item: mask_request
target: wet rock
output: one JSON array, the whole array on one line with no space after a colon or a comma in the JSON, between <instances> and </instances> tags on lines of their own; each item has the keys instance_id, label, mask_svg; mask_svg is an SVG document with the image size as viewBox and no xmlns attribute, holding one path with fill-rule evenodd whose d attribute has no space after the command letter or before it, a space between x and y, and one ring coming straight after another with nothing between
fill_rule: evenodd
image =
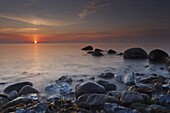
<instances>
[{"instance_id":1,"label":"wet rock","mask_svg":"<svg viewBox=\"0 0 170 113\"><path fill-rule=\"evenodd\" d=\"M27 113L27 110L23 109L20 109L15 112L17 113Z\"/></svg>"},{"instance_id":2,"label":"wet rock","mask_svg":"<svg viewBox=\"0 0 170 113\"><path fill-rule=\"evenodd\" d=\"M39 93L38 90L37 90L31 86L27 85L25 86L19 91L19 95L25 95L35 93Z\"/></svg>"},{"instance_id":3,"label":"wet rock","mask_svg":"<svg viewBox=\"0 0 170 113\"><path fill-rule=\"evenodd\" d=\"M118 53L114 50L110 49L110 51L109 49L107 53L110 54L114 54Z\"/></svg>"},{"instance_id":4,"label":"wet rock","mask_svg":"<svg viewBox=\"0 0 170 113\"><path fill-rule=\"evenodd\" d=\"M59 94L56 94L52 95L46 100L51 103L59 100L63 98L63 96Z\"/></svg>"},{"instance_id":5,"label":"wet rock","mask_svg":"<svg viewBox=\"0 0 170 113\"><path fill-rule=\"evenodd\" d=\"M98 80L97 83L101 85L105 88L106 91L112 91L116 90L116 85L103 80Z\"/></svg>"},{"instance_id":6,"label":"wet rock","mask_svg":"<svg viewBox=\"0 0 170 113\"><path fill-rule=\"evenodd\" d=\"M156 50L152 50L149 54L149 61L154 62L166 62L167 57L169 57L169 55L165 52L164 51L159 49L154 49Z\"/></svg>"},{"instance_id":7,"label":"wet rock","mask_svg":"<svg viewBox=\"0 0 170 113\"><path fill-rule=\"evenodd\" d=\"M136 81L136 76L134 72L130 73L125 76L124 77L124 81L123 79L124 83L128 86L135 85Z\"/></svg>"},{"instance_id":8,"label":"wet rock","mask_svg":"<svg viewBox=\"0 0 170 113\"><path fill-rule=\"evenodd\" d=\"M124 58L127 59L147 59L148 57L147 53L145 52L146 51L140 48L129 48L131 49L127 49L124 53Z\"/></svg>"},{"instance_id":9,"label":"wet rock","mask_svg":"<svg viewBox=\"0 0 170 113\"><path fill-rule=\"evenodd\" d=\"M165 106L169 108L170 110L170 94L166 94L168 95L160 95L154 98L157 102L157 104Z\"/></svg>"},{"instance_id":10,"label":"wet rock","mask_svg":"<svg viewBox=\"0 0 170 113\"><path fill-rule=\"evenodd\" d=\"M115 91L110 91L106 94L109 96L111 96L115 98L116 99L120 100L120 99L122 96L121 92Z\"/></svg>"},{"instance_id":11,"label":"wet rock","mask_svg":"<svg viewBox=\"0 0 170 113\"><path fill-rule=\"evenodd\" d=\"M122 103L118 100L110 96L109 96L102 94L85 94L83 95L82 95L76 100L78 105L80 106L78 107L89 109L100 110L104 108L104 105L106 102L111 103L116 103L121 105Z\"/></svg>"},{"instance_id":12,"label":"wet rock","mask_svg":"<svg viewBox=\"0 0 170 113\"><path fill-rule=\"evenodd\" d=\"M123 104L127 105L130 104L137 102L144 102L144 98L143 97L139 92L133 91L124 91L122 95L121 102L122 100Z\"/></svg>"},{"instance_id":13,"label":"wet rock","mask_svg":"<svg viewBox=\"0 0 170 113\"><path fill-rule=\"evenodd\" d=\"M109 79L114 77L114 74L109 72L107 73L103 73L99 75L97 76L101 78Z\"/></svg>"},{"instance_id":14,"label":"wet rock","mask_svg":"<svg viewBox=\"0 0 170 113\"><path fill-rule=\"evenodd\" d=\"M19 96L18 92L14 90L15 91L10 92L8 95L8 99L11 100L12 100L18 97Z\"/></svg>"},{"instance_id":15,"label":"wet rock","mask_svg":"<svg viewBox=\"0 0 170 113\"><path fill-rule=\"evenodd\" d=\"M149 106L149 108L147 110L148 113L169 113L169 111L170 110L166 109L166 107L158 105L153 105Z\"/></svg>"},{"instance_id":16,"label":"wet rock","mask_svg":"<svg viewBox=\"0 0 170 113\"><path fill-rule=\"evenodd\" d=\"M71 84L73 80L72 79L71 77L67 76L63 76L61 77L57 80L56 81L56 82L60 81L61 82L66 82L70 84Z\"/></svg>"},{"instance_id":17,"label":"wet rock","mask_svg":"<svg viewBox=\"0 0 170 113\"><path fill-rule=\"evenodd\" d=\"M16 90L18 92L26 85L32 86L34 85L30 82L18 82L20 83L13 84L9 86L4 89L4 93L9 94L11 91Z\"/></svg>"},{"instance_id":18,"label":"wet rock","mask_svg":"<svg viewBox=\"0 0 170 113\"><path fill-rule=\"evenodd\" d=\"M0 107L5 104L9 102L8 98L6 97L0 96Z\"/></svg>"},{"instance_id":19,"label":"wet rock","mask_svg":"<svg viewBox=\"0 0 170 113\"><path fill-rule=\"evenodd\" d=\"M34 111L34 113L51 113L47 106L43 103L41 103L37 104L37 105L33 107L28 110L27 111L27 112L32 111Z\"/></svg>"},{"instance_id":20,"label":"wet rock","mask_svg":"<svg viewBox=\"0 0 170 113\"><path fill-rule=\"evenodd\" d=\"M91 46L87 46L81 49L82 50L93 50L93 47Z\"/></svg>"},{"instance_id":21,"label":"wet rock","mask_svg":"<svg viewBox=\"0 0 170 113\"><path fill-rule=\"evenodd\" d=\"M80 95L85 94L99 93L104 94L105 92L105 88L101 85L95 82L85 82L76 87L75 92L76 97L77 99Z\"/></svg>"},{"instance_id":22,"label":"wet rock","mask_svg":"<svg viewBox=\"0 0 170 113\"><path fill-rule=\"evenodd\" d=\"M97 52L95 51L103 52L103 50L101 49L96 48L94 51Z\"/></svg>"},{"instance_id":23,"label":"wet rock","mask_svg":"<svg viewBox=\"0 0 170 113\"><path fill-rule=\"evenodd\" d=\"M137 111L129 108L126 108L122 106L118 105L114 103L105 103L104 107L104 111L107 113L141 113Z\"/></svg>"},{"instance_id":24,"label":"wet rock","mask_svg":"<svg viewBox=\"0 0 170 113\"><path fill-rule=\"evenodd\" d=\"M95 51L90 55L98 57L105 56L99 51Z\"/></svg>"},{"instance_id":25,"label":"wet rock","mask_svg":"<svg viewBox=\"0 0 170 113\"><path fill-rule=\"evenodd\" d=\"M165 92L168 92L170 89L170 83L166 84L163 84L162 87Z\"/></svg>"},{"instance_id":26,"label":"wet rock","mask_svg":"<svg viewBox=\"0 0 170 113\"><path fill-rule=\"evenodd\" d=\"M133 103L131 106L131 108L135 109L141 113L149 113L145 110L149 107L148 106L147 104L139 103Z\"/></svg>"},{"instance_id":27,"label":"wet rock","mask_svg":"<svg viewBox=\"0 0 170 113\"><path fill-rule=\"evenodd\" d=\"M165 78L163 76L155 75L151 75L151 76L144 78L138 81L138 82L148 84L161 83L161 84L164 83Z\"/></svg>"}]
</instances>

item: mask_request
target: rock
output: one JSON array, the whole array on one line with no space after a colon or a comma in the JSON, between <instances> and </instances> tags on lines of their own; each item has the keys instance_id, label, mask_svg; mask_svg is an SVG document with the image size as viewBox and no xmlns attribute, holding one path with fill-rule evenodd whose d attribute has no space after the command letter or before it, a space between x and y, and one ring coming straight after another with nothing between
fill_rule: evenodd
<instances>
[{"instance_id":1,"label":"rock","mask_svg":"<svg viewBox=\"0 0 170 113\"><path fill-rule=\"evenodd\" d=\"M121 100L123 104L127 105L137 102L144 102L144 98L143 97L139 92L133 91L124 91L122 95L122 96Z\"/></svg>"},{"instance_id":2,"label":"rock","mask_svg":"<svg viewBox=\"0 0 170 113\"><path fill-rule=\"evenodd\" d=\"M99 75L97 76L101 78L109 79L114 77L114 74L109 72L107 73L103 73Z\"/></svg>"},{"instance_id":3,"label":"rock","mask_svg":"<svg viewBox=\"0 0 170 113\"><path fill-rule=\"evenodd\" d=\"M134 72L130 73L125 76L124 77L124 81L123 79L124 83L128 86L135 85L136 81L136 76Z\"/></svg>"},{"instance_id":4,"label":"rock","mask_svg":"<svg viewBox=\"0 0 170 113\"><path fill-rule=\"evenodd\" d=\"M107 53L110 54L116 54L117 52L111 49L109 49Z\"/></svg>"},{"instance_id":5,"label":"rock","mask_svg":"<svg viewBox=\"0 0 170 113\"><path fill-rule=\"evenodd\" d=\"M6 97L0 96L0 107L5 104L9 102L8 98Z\"/></svg>"},{"instance_id":6,"label":"rock","mask_svg":"<svg viewBox=\"0 0 170 113\"><path fill-rule=\"evenodd\" d=\"M122 96L121 92L115 91L110 91L106 94L109 96L111 96L115 98L116 99L120 100L120 99Z\"/></svg>"},{"instance_id":7,"label":"rock","mask_svg":"<svg viewBox=\"0 0 170 113\"><path fill-rule=\"evenodd\" d=\"M103 52L103 50L102 49L98 49L98 48L93 51L97 52L95 51Z\"/></svg>"},{"instance_id":8,"label":"rock","mask_svg":"<svg viewBox=\"0 0 170 113\"><path fill-rule=\"evenodd\" d=\"M107 102L112 103L116 103L120 105L122 104L120 101L110 96L109 96L102 94L84 94L80 96L79 96L77 100L76 101L79 107L89 109L100 110L104 108L104 104Z\"/></svg>"},{"instance_id":9,"label":"rock","mask_svg":"<svg viewBox=\"0 0 170 113\"><path fill-rule=\"evenodd\" d=\"M27 113L27 110L23 109L20 109L15 112L17 113Z\"/></svg>"},{"instance_id":10,"label":"rock","mask_svg":"<svg viewBox=\"0 0 170 113\"><path fill-rule=\"evenodd\" d=\"M64 76L60 77L57 81L56 79L56 83L58 81L62 82L66 82L70 84L71 84L73 80L72 79L71 77L67 76Z\"/></svg>"},{"instance_id":11,"label":"rock","mask_svg":"<svg viewBox=\"0 0 170 113\"><path fill-rule=\"evenodd\" d=\"M14 90L16 90L18 92L26 85L32 86L34 85L30 82L18 82L20 83L13 84L9 86L4 89L4 93L8 94Z\"/></svg>"},{"instance_id":12,"label":"rock","mask_svg":"<svg viewBox=\"0 0 170 113\"><path fill-rule=\"evenodd\" d=\"M93 51L88 51L87 54L91 54L95 52Z\"/></svg>"},{"instance_id":13,"label":"rock","mask_svg":"<svg viewBox=\"0 0 170 113\"><path fill-rule=\"evenodd\" d=\"M131 49L127 49L124 53L124 58L127 59L147 59L148 57L147 53L145 52L146 51L140 48L129 48Z\"/></svg>"},{"instance_id":14,"label":"rock","mask_svg":"<svg viewBox=\"0 0 170 113\"><path fill-rule=\"evenodd\" d=\"M98 57L103 56L105 56L99 51L95 51L90 55Z\"/></svg>"},{"instance_id":15,"label":"rock","mask_svg":"<svg viewBox=\"0 0 170 113\"><path fill-rule=\"evenodd\" d=\"M93 50L93 47L91 46L87 46L81 49L82 50Z\"/></svg>"},{"instance_id":16,"label":"rock","mask_svg":"<svg viewBox=\"0 0 170 113\"><path fill-rule=\"evenodd\" d=\"M164 106L156 105L153 105L149 106L149 108L147 110L148 113L169 113L169 112Z\"/></svg>"},{"instance_id":17,"label":"rock","mask_svg":"<svg viewBox=\"0 0 170 113\"><path fill-rule=\"evenodd\" d=\"M10 92L8 95L8 99L11 100L12 100L18 97L19 96L18 92L14 90L15 91Z\"/></svg>"},{"instance_id":18,"label":"rock","mask_svg":"<svg viewBox=\"0 0 170 113\"><path fill-rule=\"evenodd\" d=\"M116 85L108 82L107 81L99 80L96 82L101 85L105 88L106 91L112 91L116 90Z\"/></svg>"},{"instance_id":19,"label":"rock","mask_svg":"<svg viewBox=\"0 0 170 113\"><path fill-rule=\"evenodd\" d=\"M160 95L154 98L157 102L157 104L162 105L166 107L169 107L170 110L170 94L166 94L168 95Z\"/></svg>"},{"instance_id":20,"label":"rock","mask_svg":"<svg viewBox=\"0 0 170 113\"><path fill-rule=\"evenodd\" d=\"M105 92L105 88L101 85L95 82L85 82L76 87L75 92L76 97L77 99L80 95L84 94L88 94L97 93L104 94Z\"/></svg>"},{"instance_id":21,"label":"rock","mask_svg":"<svg viewBox=\"0 0 170 113\"><path fill-rule=\"evenodd\" d=\"M147 110L146 109L148 108L148 105L147 104L139 103L134 103L131 105L131 109L132 108L140 112L141 113L149 113L145 111Z\"/></svg>"},{"instance_id":22,"label":"rock","mask_svg":"<svg viewBox=\"0 0 170 113\"><path fill-rule=\"evenodd\" d=\"M50 113L52 112L48 109L48 105L47 107L44 103L40 103L38 104L34 107L33 107L28 110L27 111L27 112L31 111L35 111L32 113Z\"/></svg>"},{"instance_id":23,"label":"rock","mask_svg":"<svg viewBox=\"0 0 170 113\"><path fill-rule=\"evenodd\" d=\"M63 96L59 94L54 94L56 95L52 95L46 100L51 103L62 99L63 97Z\"/></svg>"},{"instance_id":24,"label":"rock","mask_svg":"<svg viewBox=\"0 0 170 113\"><path fill-rule=\"evenodd\" d=\"M120 56L124 55L124 53L117 53L116 55Z\"/></svg>"},{"instance_id":25,"label":"rock","mask_svg":"<svg viewBox=\"0 0 170 113\"><path fill-rule=\"evenodd\" d=\"M19 95L25 95L33 93L39 93L38 90L37 90L31 86L27 85L25 86L19 91Z\"/></svg>"},{"instance_id":26,"label":"rock","mask_svg":"<svg viewBox=\"0 0 170 113\"><path fill-rule=\"evenodd\" d=\"M150 76L142 79L138 81L140 83L151 84L158 83L162 83L160 84L164 83L165 79L163 76L155 75L150 75Z\"/></svg>"},{"instance_id":27,"label":"rock","mask_svg":"<svg viewBox=\"0 0 170 113\"><path fill-rule=\"evenodd\" d=\"M169 55L165 52L159 49L154 49L156 50L152 50L149 54L149 61L154 62L166 62L167 57L169 57Z\"/></svg>"},{"instance_id":28,"label":"rock","mask_svg":"<svg viewBox=\"0 0 170 113\"><path fill-rule=\"evenodd\" d=\"M89 80L95 80L95 77L90 77Z\"/></svg>"},{"instance_id":29,"label":"rock","mask_svg":"<svg viewBox=\"0 0 170 113\"><path fill-rule=\"evenodd\" d=\"M168 92L170 89L170 83L166 84L163 84L162 87L165 92Z\"/></svg>"},{"instance_id":30,"label":"rock","mask_svg":"<svg viewBox=\"0 0 170 113\"><path fill-rule=\"evenodd\" d=\"M129 108L126 108L122 106L120 106L114 103L105 103L104 108L105 113L141 113L137 111Z\"/></svg>"},{"instance_id":31,"label":"rock","mask_svg":"<svg viewBox=\"0 0 170 113\"><path fill-rule=\"evenodd\" d=\"M159 95L163 94L163 89L162 84L158 83L155 83L153 87L153 93L157 95Z\"/></svg>"}]
</instances>

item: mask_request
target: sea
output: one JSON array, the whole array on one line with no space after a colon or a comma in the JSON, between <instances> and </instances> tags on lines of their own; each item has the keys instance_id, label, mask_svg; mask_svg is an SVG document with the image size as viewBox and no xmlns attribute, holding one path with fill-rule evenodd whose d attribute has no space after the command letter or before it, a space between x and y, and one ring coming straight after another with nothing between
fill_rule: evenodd
<instances>
[{"instance_id":1,"label":"sea","mask_svg":"<svg viewBox=\"0 0 170 113\"><path fill-rule=\"evenodd\" d=\"M108 55L107 52L111 48L119 53L123 52L127 49L133 47L140 47L149 53L152 49L161 49L165 51L170 54L170 46L167 44L153 44L125 43L40 43L36 44L0 44L0 92L3 92L4 88L10 85L18 82L29 81L33 83L35 88L39 90L42 93L44 93L44 89L48 84L52 83L56 80L62 76L76 76L78 77L83 75L87 75L92 77L105 72L111 72L115 74L127 74L132 72L145 74L149 74L153 73L160 74L166 77L169 77L169 73L166 68L165 64L150 64L148 60L123 60L123 56L117 55ZM83 51L80 49L88 45L91 45L95 48L103 49L104 56L100 57L94 57L87 53L87 51Z\"/></svg>"}]
</instances>

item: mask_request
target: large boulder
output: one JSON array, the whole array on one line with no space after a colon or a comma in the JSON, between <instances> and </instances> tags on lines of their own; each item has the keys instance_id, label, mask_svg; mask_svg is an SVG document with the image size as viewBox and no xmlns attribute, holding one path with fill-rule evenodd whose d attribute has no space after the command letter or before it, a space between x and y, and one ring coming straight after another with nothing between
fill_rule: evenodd
<instances>
[{"instance_id":1,"label":"large boulder","mask_svg":"<svg viewBox=\"0 0 170 113\"><path fill-rule=\"evenodd\" d=\"M30 82L18 82L20 83L13 84L9 86L4 89L4 93L8 94L14 90L18 92L25 86L27 85L32 86L34 85Z\"/></svg>"},{"instance_id":2,"label":"large boulder","mask_svg":"<svg viewBox=\"0 0 170 113\"><path fill-rule=\"evenodd\" d=\"M76 87L75 92L75 94L77 98L81 95L84 94L88 94L97 93L104 94L105 92L105 88L101 85L95 82L85 82Z\"/></svg>"},{"instance_id":3,"label":"large boulder","mask_svg":"<svg viewBox=\"0 0 170 113\"><path fill-rule=\"evenodd\" d=\"M162 50L158 49L154 49L156 50L152 50L149 54L149 61L154 62L166 62L166 61L169 56L167 53Z\"/></svg>"},{"instance_id":4,"label":"large boulder","mask_svg":"<svg viewBox=\"0 0 170 113\"><path fill-rule=\"evenodd\" d=\"M131 49L127 49L124 53L124 58L127 59L147 59L148 57L148 53L147 55L146 51L141 48L129 48Z\"/></svg>"},{"instance_id":5,"label":"large boulder","mask_svg":"<svg viewBox=\"0 0 170 113\"><path fill-rule=\"evenodd\" d=\"M90 109L99 110L103 109L105 104L105 103L109 102L107 103L116 103L120 105L122 104L120 101L110 96L102 94L85 94L83 95L82 95L76 100L79 107Z\"/></svg>"},{"instance_id":6,"label":"large boulder","mask_svg":"<svg viewBox=\"0 0 170 113\"><path fill-rule=\"evenodd\" d=\"M92 50L93 50L93 47L91 46L87 46L81 49L82 50L87 50L85 51Z\"/></svg>"}]
</instances>

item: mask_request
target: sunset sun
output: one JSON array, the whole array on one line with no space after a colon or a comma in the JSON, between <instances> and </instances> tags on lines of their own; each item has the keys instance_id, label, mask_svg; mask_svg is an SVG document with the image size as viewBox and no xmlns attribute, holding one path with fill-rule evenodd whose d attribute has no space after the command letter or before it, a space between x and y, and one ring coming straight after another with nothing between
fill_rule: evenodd
<instances>
[{"instance_id":1,"label":"sunset sun","mask_svg":"<svg viewBox=\"0 0 170 113\"><path fill-rule=\"evenodd\" d=\"M37 42L38 41L34 40L34 44L37 44Z\"/></svg>"}]
</instances>

